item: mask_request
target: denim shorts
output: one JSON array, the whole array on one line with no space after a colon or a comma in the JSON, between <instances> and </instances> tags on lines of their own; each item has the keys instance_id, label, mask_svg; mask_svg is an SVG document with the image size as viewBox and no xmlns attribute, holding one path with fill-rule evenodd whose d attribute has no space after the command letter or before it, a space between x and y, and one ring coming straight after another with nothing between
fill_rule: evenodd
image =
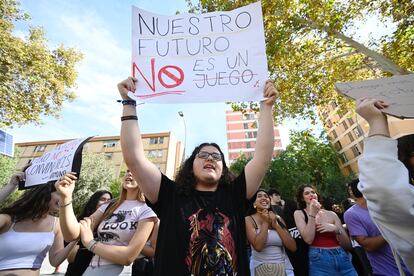
<instances>
[{"instance_id":1,"label":"denim shorts","mask_svg":"<svg viewBox=\"0 0 414 276\"><path fill-rule=\"evenodd\" d=\"M309 276L338 276L342 275L347 276L358 276L352 264L351 260L345 251L341 247L337 248L324 248L310 247L308 252L309 260Z\"/></svg>"}]
</instances>

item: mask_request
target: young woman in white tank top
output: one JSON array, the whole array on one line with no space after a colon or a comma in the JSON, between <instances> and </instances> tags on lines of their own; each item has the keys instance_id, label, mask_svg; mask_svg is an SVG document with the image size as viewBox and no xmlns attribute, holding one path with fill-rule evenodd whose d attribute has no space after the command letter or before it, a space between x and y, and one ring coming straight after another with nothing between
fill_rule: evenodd
<instances>
[{"instance_id":1,"label":"young woman in white tank top","mask_svg":"<svg viewBox=\"0 0 414 276\"><path fill-rule=\"evenodd\" d=\"M144 197L138 184L134 179L128 170L123 179L121 197L112 205L104 204L94 213L88 218L86 218L78 223L72 208L72 196L75 185L76 176L72 173L65 174L55 185L61 196L60 221L65 240L69 241L81 239L84 246L95 254L89 266L83 275L91 276L95 275L100 276L113 276L118 275L122 272L124 265L130 265L137 257L142 250L149 237L157 219L156 215L145 203ZM98 237L94 241L93 232L96 228Z\"/></svg>"},{"instance_id":2,"label":"young woman in white tank top","mask_svg":"<svg viewBox=\"0 0 414 276\"><path fill-rule=\"evenodd\" d=\"M10 275L23 276L35 276L39 275L42 263L47 253L49 253L49 261L54 266L58 266L67 256L74 244L64 248L63 238L57 218L49 214L56 212L59 207L59 196L53 184L45 184L28 190L15 202L9 206L0 210L0 276ZM11 181L17 181L24 178L24 173L19 173L14 175Z\"/></svg>"},{"instance_id":3,"label":"young woman in white tank top","mask_svg":"<svg viewBox=\"0 0 414 276\"><path fill-rule=\"evenodd\" d=\"M281 226L282 219L271 211L269 211L270 207L270 199L266 191L259 189L253 198L254 201L253 206L255 210L251 215L246 217L246 232L247 238L251 246L252 252L250 263L251 276L285 276L290 263L284 251L284 247L293 252L296 250L296 243L287 230Z\"/></svg>"}]
</instances>

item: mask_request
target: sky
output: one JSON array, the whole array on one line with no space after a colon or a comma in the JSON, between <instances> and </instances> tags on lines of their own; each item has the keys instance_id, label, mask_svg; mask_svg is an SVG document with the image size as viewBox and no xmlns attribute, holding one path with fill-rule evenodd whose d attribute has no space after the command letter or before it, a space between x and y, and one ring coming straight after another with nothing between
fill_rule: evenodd
<instances>
[{"instance_id":1,"label":"sky","mask_svg":"<svg viewBox=\"0 0 414 276\"><path fill-rule=\"evenodd\" d=\"M32 16L30 21L16 24L15 34L23 37L27 32L28 24L35 26L41 26L45 29L49 47L54 48L60 44L77 49L83 53L83 59L77 67L78 73L77 87L75 91L77 98L74 102L65 102L59 119L51 117L42 117L42 125L28 125L5 130L13 135L16 142L41 141L59 139L68 139L91 136L106 136L119 135L120 129L120 118L122 107L116 100L120 99L116 86L117 83L129 76L130 72L131 42L131 5L159 14L172 15L179 11L186 12L186 5L184 0L165 1L161 0L143 1L125 1L94 0L86 1L42 0L34 1L26 0L21 2L21 8ZM208 103L206 104L146 104L138 106L138 114L141 133L166 132L170 130L177 139L184 142L185 138L185 131L183 119L178 114L179 110L183 112L187 131L186 143L188 154L197 145L206 141L213 141L219 144L227 154L225 113L230 107L223 103ZM291 127L302 129L309 125L305 122L290 122ZM284 145L288 144L288 128L283 127L281 133Z\"/></svg>"},{"instance_id":2,"label":"sky","mask_svg":"<svg viewBox=\"0 0 414 276\"><path fill-rule=\"evenodd\" d=\"M75 90L77 97L76 101L64 103L60 118L42 117L42 125L28 125L5 130L14 136L15 142L39 141L59 139L71 139L90 136L108 136L119 135L122 106L115 101L120 99L116 84L130 75L131 43L131 4L157 14L172 15L179 11L186 11L185 0L160 0L130 1L90 0L86 1L76 0L21 0L21 8L32 16L28 24L44 27L50 48L54 48L60 44L78 49L84 57L77 67L78 73L77 87ZM178 114L179 110L183 112L187 130L186 145L187 156L197 144L207 141L213 141L219 144L227 154L225 115L230 106L223 104L146 104L137 106L141 133L167 132L171 131L180 142L185 140L184 120ZM302 129L311 127L306 121L292 120L284 123L281 130L282 142L285 147L288 142L288 130L293 129ZM24 36L27 32L28 23L17 23L15 31L16 36Z\"/></svg>"}]
</instances>

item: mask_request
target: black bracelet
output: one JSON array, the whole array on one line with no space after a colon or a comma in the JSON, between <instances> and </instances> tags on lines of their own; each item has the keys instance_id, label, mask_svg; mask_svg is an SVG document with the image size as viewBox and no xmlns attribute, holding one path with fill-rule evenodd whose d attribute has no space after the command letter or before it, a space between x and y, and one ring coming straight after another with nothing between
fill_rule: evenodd
<instances>
[{"instance_id":1,"label":"black bracelet","mask_svg":"<svg viewBox=\"0 0 414 276\"><path fill-rule=\"evenodd\" d=\"M130 120L138 120L138 117L135 115L131 115L127 116L123 116L121 117L121 121Z\"/></svg>"},{"instance_id":2,"label":"black bracelet","mask_svg":"<svg viewBox=\"0 0 414 276\"><path fill-rule=\"evenodd\" d=\"M136 101L134 100L127 99L129 100L118 100L117 102L123 103L121 104L123 105L129 105L136 106Z\"/></svg>"}]
</instances>

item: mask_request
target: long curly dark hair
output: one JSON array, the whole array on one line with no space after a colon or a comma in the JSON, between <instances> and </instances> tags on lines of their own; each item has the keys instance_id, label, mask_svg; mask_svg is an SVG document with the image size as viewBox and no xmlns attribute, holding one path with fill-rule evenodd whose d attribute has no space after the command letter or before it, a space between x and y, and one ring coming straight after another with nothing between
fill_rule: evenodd
<instances>
[{"instance_id":1,"label":"long curly dark hair","mask_svg":"<svg viewBox=\"0 0 414 276\"><path fill-rule=\"evenodd\" d=\"M303 197L303 193L305 188L308 187L313 189L317 195L318 197L318 199L321 203L321 198L318 192L317 191L316 187L310 184L302 184L304 185L300 185L297 189L296 195L296 199L298 206L299 209L301 210L306 208L306 203Z\"/></svg>"},{"instance_id":2,"label":"long curly dark hair","mask_svg":"<svg viewBox=\"0 0 414 276\"><path fill-rule=\"evenodd\" d=\"M54 184L54 182L49 182L46 184L42 185L26 190L20 198L9 206L4 208L0 210L0 214L6 214L11 216L14 222L18 222L26 219L30 219L34 221L40 219L49 212L49 203L51 199L51 194L56 191Z\"/></svg>"},{"instance_id":3,"label":"long curly dark hair","mask_svg":"<svg viewBox=\"0 0 414 276\"><path fill-rule=\"evenodd\" d=\"M102 195L107 194L109 194L111 199L113 198L112 194L110 191L104 190L98 190L92 195L84 206L83 210L82 211L77 217L78 220L80 220L86 217L88 217L92 215L96 210L97 209L97 205Z\"/></svg>"},{"instance_id":4,"label":"long curly dark hair","mask_svg":"<svg viewBox=\"0 0 414 276\"><path fill-rule=\"evenodd\" d=\"M233 179L234 179L234 175L230 171L225 161L223 153L219 146L215 143L202 143L194 149L190 157L186 159L184 163L181 166L176 176L175 180L178 185L178 190L179 192L188 196L194 190L197 181L193 171L193 163L197 155L203 147L212 146L216 148L220 153L222 157L223 169L221 178L219 180L219 187L221 186L225 187L230 184Z\"/></svg>"}]
</instances>

